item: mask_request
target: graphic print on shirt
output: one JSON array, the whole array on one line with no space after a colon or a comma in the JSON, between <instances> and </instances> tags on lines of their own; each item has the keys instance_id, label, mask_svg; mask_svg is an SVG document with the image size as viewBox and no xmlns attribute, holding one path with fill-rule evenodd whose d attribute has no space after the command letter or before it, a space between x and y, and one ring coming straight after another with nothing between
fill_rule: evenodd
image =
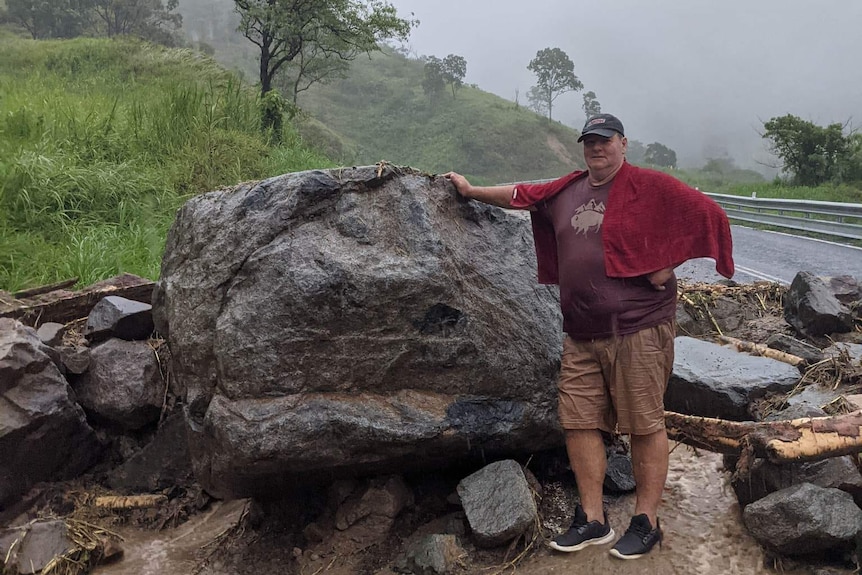
<instances>
[{"instance_id":1,"label":"graphic print on shirt","mask_svg":"<svg viewBox=\"0 0 862 575\"><path fill-rule=\"evenodd\" d=\"M605 206L603 202L597 204L594 199L590 199L590 201L582 205L575 210L575 214L571 219L571 224L577 234L583 232L585 236L591 230L598 232L601 227L605 210Z\"/></svg>"}]
</instances>

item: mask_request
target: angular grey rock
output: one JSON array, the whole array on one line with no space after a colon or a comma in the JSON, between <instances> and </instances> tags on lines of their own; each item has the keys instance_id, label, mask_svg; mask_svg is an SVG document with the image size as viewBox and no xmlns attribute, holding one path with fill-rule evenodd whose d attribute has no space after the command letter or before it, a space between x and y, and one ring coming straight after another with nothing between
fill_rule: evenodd
<instances>
[{"instance_id":1,"label":"angular grey rock","mask_svg":"<svg viewBox=\"0 0 862 575\"><path fill-rule=\"evenodd\" d=\"M636 487L633 471L631 458L628 454L610 453L607 457L607 468L603 484L604 488L613 493L624 493L634 491Z\"/></svg>"},{"instance_id":2,"label":"angular grey rock","mask_svg":"<svg viewBox=\"0 0 862 575\"><path fill-rule=\"evenodd\" d=\"M395 568L399 572L417 575L450 575L458 571L461 566L461 561L467 554L459 544L456 536L449 534L433 534L421 538L408 546L403 555L396 563Z\"/></svg>"},{"instance_id":3,"label":"angular grey rock","mask_svg":"<svg viewBox=\"0 0 862 575\"><path fill-rule=\"evenodd\" d=\"M413 494L399 476L392 476L388 478L375 478L364 490L354 493L343 502L336 512L335 519L335 525L340 530L345 530L367 516L377 515L390 519L397 517L404 507L413 503Z\"/></svg>"},{"instance_id":4,"label":"angular grey rock","mask_svg":"<svg viewBox=\"0 0 862 575\"><path fill-rule=\"evenodd\" d=\"M760 544L788 556L802 555L825 551L851 545L862 527L862 509L856 506L849 494L838 489L817 487L809 483L802 483L771 494L747 506L743 513L744 522L751 533Z\"/></svg>"},{"instance_id":5,"label":"angular grey rock","mask_svg":"<svg viewBox=\"0 0 862 575\"><path fill-rule=\"evenodd\" d=\"M770 348L800 357L810 364L815 363L825 358L821 349L808 343L802 341L785 334L777 333L769 336L765 343Z\"/></svg>"},{"instance_id":6,"label":"angular grey rock","mask_svg":"<svg viewBox=\"0 0 862 575\"><path fill-rule=\"evenodd\" d=\"M850 306L858 302L862 302L862 286L857 279L852 276L846 275L840 276L832 276L825 279L831 292L841 303Z\"/></svg>"},{"instance_id":7,"label":"angular grey rock","mask_svg":"<svg viewBox=\"0 0 862 575\"><path fill-rule=\"evenodd\" d=\"M152 312L152 305L116 296L107 296L98 302L89 313L84 333L85 337L90 341L95 342L102 341L111 337L132 341L137 340L146 340L152 335L154 328Z\"/></svg>"},{"instance_id":8,"label":"angular grey rock","mask_svg":"<svg viewBox=\"0 0 862 575\"><path fill-rule=\"evenodd\" d=\"M90 348L81 346L76 346L62 345L55 348L59 355L61 364L67 373L77 375L83 374L89 368L90 362Z\"/></svg>"},{"instance_id":9,"label":"angular grey rock","mask_svg":"<svg viewBox=\"0 0 862 575\"><path fill-rule=\"evenodd\" d=\"M178 410L165 419L150 441L138 452L121 465L113 469L108 476L108 486L121 493L135 493L146 492L150 493L175 486L189 484L193 475L186 434L186 427L183 414Z\"/></svg>"},{"instance_id":10,"label":"angular grey rock","mask_svg":"<svg viewBox=\"0 0 862 575\"><path fill-rule=\"evenodd\" d=\"M665 396L665 409L685 414L734 420L750 420L749 405L752 400L762 397L768 392L785 392L794 388L800 378L799 370L788 364L764 357L751 356L720 345L682 336L675 338L675 361Z\"/></svg>"},{"instance_id":11,"label":"angular grey rock","mask_svg":"<svg viewBox=\"0 0 862 575\"><path fill-rule=\"evenodd\" d=\"M146 342L111 339L92 348L90 369L77 380L74 387L80 405L95 416L125 429L133 430L141 428L158 420L163 405L165 393L165 383L162 378L155 352Z\"/></svg>"},{"instance_id":12,"label":"angular grey rock","mask_svg":"<svg viewBox=\"0 0 862 575\"><path fill-rule=\"evenodd\" d=\"M526 479L519 464L512 460L503 460L488 465L460 481L457 488L476 545L484 547L493 547L502 545L530 529L537 521L537 509Z\"/></svg>"},{"instance_id":13,"label":"angular grey rock","mask_svg":"<svg viewBox=\"0 0 862 575\"><path fill-rule=\"evenodd\" d=\"M197 478L209 492L223 498L261 495L302 482L426 469L486 457L529 452L561 444L563 438L557 422L555 384L561 346L559 303L552 288L536 285L535 255L528 218L459 197L448 180L384 165L290 174L195 197L181 209L168 237L161 274L153 297L157 330L168 339L179 387L185 390L191 449Z\"/></svg>"},{"instance_id":14,"label":"angular grey rock","mask_svg":"<svg viewBox=\"0 0 862 575\"><path fill-rule=\"evenodd\" d=\"M0 510L39 481L67 479L84 471L98 458L101 448L80 407L75 402L73 392L49 354L50 348L39 341L34 330L14 320L0 317L0 463Z\"/></svg>"},{"instance_id":15,"label":"angular grey rock","mask_svg":"<svg viewBox=\"0 0 862 575\"><path fill-rule=\"evenodd\" d=\"M853 327L853 318L848 308L838 300L826 282L821 278L808 271L800 271L795 277L784 299L784 314L786 321L802 334L808 336L820 336L851 331Z\"/></svg>"},{"instance_id":16,"label":"angular grey rock","mask_svg":"<svg viewBox=\"0 0 862 575\"><path fill-rule=\"evenodd\" d=\"M845 354L849 357L852 363L858 363L862 362L862 344L843 342L837 342L822 350L825 357L839 357Z\"/></svg>"},{"instance_id":17,"label":"angular grey rock","mask_svg":"<svg viewBox=\"0 0 862 575\"><path fill-rule=\"evenodd\" d=\"M46 345L56 347L61 341L65 328L64 324L53 322L46 322L37 328L37 337Z\"/></svg>"},{"instance_id":18,"label":"angular grey rock","mask_svg":"<svg viewBox=\"0 0 862 575\"><path fill-rule=\"evenodd\" d=\"M0 529L0 557L9 559L5 564L4 572L15 573L19 575L29 575L39 573L56 557L62 555L73 546L66 524L61 520L49 520L41 519L23 526L6 529Z\"/></svg>"}]
</instances>

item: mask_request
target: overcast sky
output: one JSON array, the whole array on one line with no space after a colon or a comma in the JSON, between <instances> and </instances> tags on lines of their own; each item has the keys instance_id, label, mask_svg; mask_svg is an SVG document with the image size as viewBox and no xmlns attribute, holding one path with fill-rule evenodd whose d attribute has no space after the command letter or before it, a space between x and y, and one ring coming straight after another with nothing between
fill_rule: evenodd
<instances>
[{"instance_id":1,"label":"overcast sky","mask_svg":"<svg viewBox=\"0 0 862 575\"><path fill-rule=\"evenodd\" d=\"M569 55L586 90L594 91L604 111L618 115L626 127L627 136L648 144L656 140L675 149L682 163L697 165L703 158L728 153L746 168L770 159L758 134L767 119L789 113L822 125L850 120L853 126L862 126L862 0L618 0L590 3L567 0L391 0L403 17L413 13L421 22L406 45L418 55L445 56L452 53L466 57L468 67L466 81L513 101L517 89L522 103L536 78L525 68L539 49L559 47ZM560 95L555 105L554 118L579 127L583 124L582 93Z\"/></svg>"}]
</instances>

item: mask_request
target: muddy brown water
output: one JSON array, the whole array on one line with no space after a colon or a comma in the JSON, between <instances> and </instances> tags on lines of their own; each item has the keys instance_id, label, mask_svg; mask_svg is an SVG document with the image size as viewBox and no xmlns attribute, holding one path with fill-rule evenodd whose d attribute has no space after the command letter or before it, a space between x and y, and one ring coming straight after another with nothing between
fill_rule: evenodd
<instances>
[{"instance_id":1,"label":"muddy brown water","mask_svg":"<svg viewBox=\"0 0 862 575\"><path fill-rule=\"evenodd\" d=\"M540 575L581 573L711 575L776 573L764 565L764 552L743 526L739 505L728 482L728 473L722 470L721 456L706 452L696 452L680 444L671 452L669 474L660 515L665 538L662 548L637 561L622 561L608 555L609 546L593 547L569 555L544 548L519 564L516 570L501 571L525 575ZM243 510L244 501L216 503L209 512L197 516L176 529L157 532L128 529L119 532L124 538L125 557L121 562L100 567L93 572L98 575L143 575L191 573L201 556L203 547L237 522ZM612 504L609 510L610 522L620 536L625 530L634 507L634 496L625 496ZM279 552L281 565L292 560L290 549ZM344 573L344 569L333 563L321 572ZM497 570L476 566L470 572L491 573ZM218 570L206 569L206 573L215 575ZM277 572L287 572L273 565Z\"/></svg>"}]
</instances>

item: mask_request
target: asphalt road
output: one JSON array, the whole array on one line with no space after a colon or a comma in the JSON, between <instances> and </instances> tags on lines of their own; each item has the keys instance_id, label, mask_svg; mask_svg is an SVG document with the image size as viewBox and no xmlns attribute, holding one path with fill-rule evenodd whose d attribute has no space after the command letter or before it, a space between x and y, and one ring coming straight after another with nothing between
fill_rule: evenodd
<instances>
[{"instance_id":1,"label":"asphalt road","mask_svg":"<svg viewBox=\"0 0 862 575\"><path fill-rule=\"evenodd\" d=\"M736 272L733 279L739 283L749 283L760 280L773 281L789 285L799 271L809 271L822 276L850 275L862 282L862 248L776 232L759 230L733 225L732 230ZM723 278L715 272L714 261L707 259L691 260L676 269L676 275L681 278L712 283Z\"/></svg>"}]
</instances>

